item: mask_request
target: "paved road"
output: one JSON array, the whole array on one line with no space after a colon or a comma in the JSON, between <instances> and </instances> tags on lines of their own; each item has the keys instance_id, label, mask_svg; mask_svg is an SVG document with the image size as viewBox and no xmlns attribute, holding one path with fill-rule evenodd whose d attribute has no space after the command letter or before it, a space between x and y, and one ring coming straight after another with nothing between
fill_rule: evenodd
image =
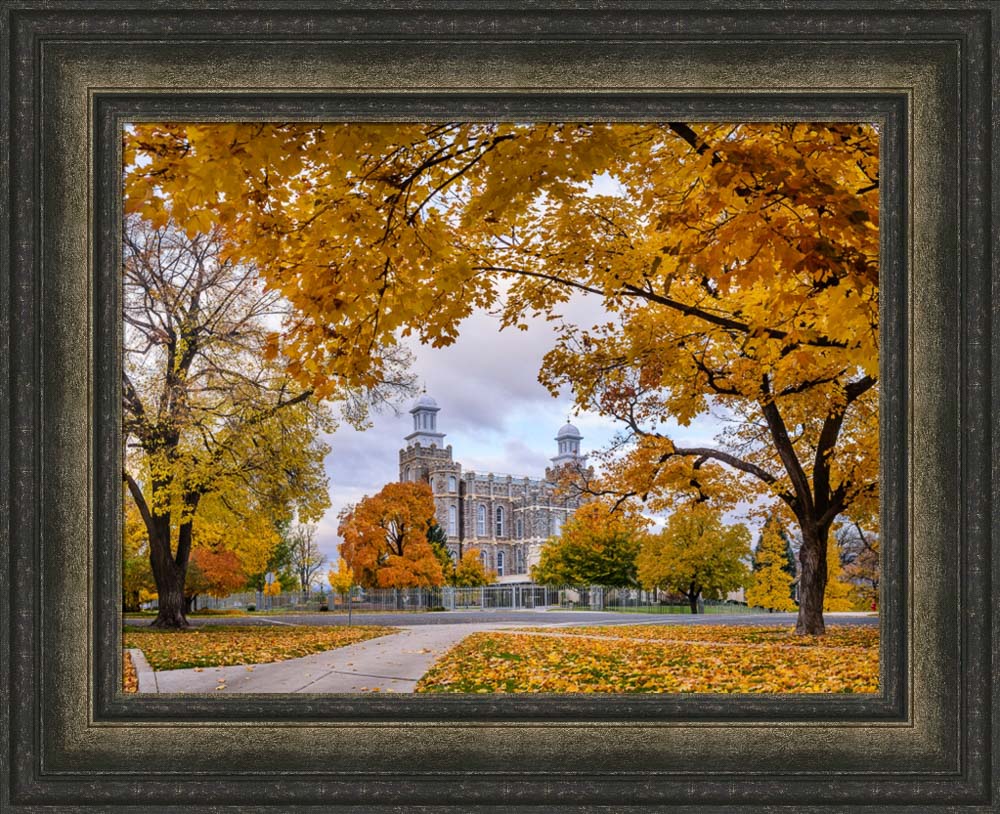
<instances>
[{"instance_id":1,"label":"paved road","mask_svg":"<svg viewBox=\"0 0 1000 814\"><path fill-rule=\"evenodd\" d=\"M732 625L794 625L797 616L791 613L713 614L655 614L584 611L500 610L480 611L422 612L398 613L366 613L353 615L353 624L382 625L401 627L510 624L523 625L618 625L627 624L678 625L705 624ZM194 626L214 625L347 625L347 616L339 613L315 613L311 614L281 614L234 617L192 617L190 621ZM826 613L827 624L878 625L878 616L865 613ZM126 616L125 623L131 625L150 624L151 617Z\"/></svg>"}]
</instances>

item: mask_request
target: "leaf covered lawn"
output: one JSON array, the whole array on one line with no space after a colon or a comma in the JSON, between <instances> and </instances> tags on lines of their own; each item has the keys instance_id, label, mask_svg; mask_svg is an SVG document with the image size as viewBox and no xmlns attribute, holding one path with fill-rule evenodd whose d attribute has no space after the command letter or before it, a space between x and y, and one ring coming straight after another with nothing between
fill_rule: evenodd
<instances>
[{"instance_id":1,"label":"leaf covered lawn","mask_svg":"<svg viewBox=\"0 0 1000 814\"><path fill-rule=\"evenodd\" d=\"M460 692L595 693L610 692L691 693L877 693L880 667L877 627L829 627L826 637L797 637L790 629L773 627L679 626L636 626L544 628L474 634L445 654L417 685L416 692Z\"/></svg>"},{"instance_id":2,"label":"leaf covered lawn","mask_svg":"<svg viewBox=\"0 0 1000 814\"><path fill-rule=\"evenodd\" d=\"M155 671L198 667L243 665L281 661L341 647L396 632L394 628L382 626L269 626L204 626L175 631L130 627L125 628L125 648L140 648Z\"/></svg>"},{"instance_id":3,"label":"leaf covered lawn","mask_svg":"<svg viewBox=\"0 0 1000 814\"><path fill-rule=\"evenodd\" d=\"M134 693L138 692L138 680L136 671L130 655L127 652L123 654L123 691L126 693Z\"/></svg>"}]
</instances>

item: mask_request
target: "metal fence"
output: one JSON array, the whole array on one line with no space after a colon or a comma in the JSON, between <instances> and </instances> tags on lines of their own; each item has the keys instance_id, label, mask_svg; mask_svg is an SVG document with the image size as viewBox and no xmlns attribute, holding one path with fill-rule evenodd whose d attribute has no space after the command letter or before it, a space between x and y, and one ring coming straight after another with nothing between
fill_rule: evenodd
<instances>
[{"instance_id":1,"label":"metal fence","mask_svg":"<svg viewBox=\"0 0 1000 814\"><path fill-rule=\"evenodd\" d=\"M510 584L469 588L447 586L435 588L368 589L356 588L350 596L313 591L309 594L293 592L268 597L261 592L237 593L222 599L199 595L194 606L194 610L254 610L263 612L316 611L345 611L349 605L353 611L369 612L548 609L637 613L691 613L690 603L659 592L640 589L593 586L552 587L529 584ZM699 600L699 613L742 613L767 611L729 600Z\"/></svg>"}]
</instances>

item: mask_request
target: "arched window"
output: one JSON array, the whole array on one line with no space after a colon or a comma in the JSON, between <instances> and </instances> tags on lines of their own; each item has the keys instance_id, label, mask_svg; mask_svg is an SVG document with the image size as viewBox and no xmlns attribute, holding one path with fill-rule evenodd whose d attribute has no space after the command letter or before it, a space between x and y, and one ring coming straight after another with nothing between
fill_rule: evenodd
<instances>
[{"instance_id":1,"label":"arched window","mask_svg":"<svg viewBox=\"0 0 1000 814\"><path fill-rule=\"evenodd\" d=\"M448 489L451 493L457 491L457 478L454 476L448 476Z\"/></svg>"},{"instance_id":2,"label":"arched window","mask_svg":"<svg viewBox=\"0 0 1000 814\"><path fill-rule=\"evenodd\" d=\"M477 536L486 537L486 507L480 503L477 510Z\"/></svg>"},{"instance_id":3,"label":"arched window","mask_svg":"<svg viewBox=\"0 0 1000 814\"><path fill-rule=\"evenodd\" d=\"M453 562L458 562L458 554L457 549L453 548L449 548L448 551L449 556Z\"/></svg>"},{"instance_id":4,"label":"arched window","mask_svg":"<svg viewBox=\"0 0 1000 814\"><path fill-rule=\"evenodd\" d=\"M450 506L448 516L448 531L449 535L457 535L457 507L453 506Z\"/></svg>"},{"instance_id":5,"label":"arched window","mask_svg":"<svg viewBox=\"0 0 1000 814\"><path fill-rule=\"evenodd\" d=\"M562 517L557 514L553 514L551 526L552 526L552 535L557 536L561 533L562 523Z\"/></svg>"},{"instance_id":6,"label":"arched window","mask_svg":"<svg viewBox=\"0 0 1000 814\"><path fill-rule=\"evenodd\" d=\"M483 563L484 568L488 569L489 567L488 556L486 551L482 550L480 553L480 558L482 565Z\"/></svg>"},{"instance_id":7,"label":"arched window","mask_svg":"<svg viewBox=\"0 0 1000 814\"><path fill-rule=\"evenodd\" d=\"M498 576L504 576L504 570L505 558L504 553L501 551L496 553L496 561L497 565L496 570Z\"/></svg>"},{"instance_id":8,"label":"arched window","mask_svg":"<svg viewBox=\"0 0 1000 814\"><path fill-rule=\"evenodd\" d=\"M502 506L497 506L495 512L495 536L499 538L504 536L504 510Z\"/></svg>"},{"instance_id":9,"label":"arched window","mask_svg":"<svg viewBox=\"0 0 1000 814\"><path fill-rule=\"evenodd\" d=\"M523 517L519 515L515 521L515 531L517 539L523 539L524 534L523 531Z\"/></svg>"},{"instance_id":10,"label":"arched window","mask_svg":"<svg viewBox=\"0 0 1000 814\"><path fill-rule=\"evenodd\" d=\"M525 573L524 551L522 546L516 547L515 553L516 573Z\"/></svg>"}]
</instances>

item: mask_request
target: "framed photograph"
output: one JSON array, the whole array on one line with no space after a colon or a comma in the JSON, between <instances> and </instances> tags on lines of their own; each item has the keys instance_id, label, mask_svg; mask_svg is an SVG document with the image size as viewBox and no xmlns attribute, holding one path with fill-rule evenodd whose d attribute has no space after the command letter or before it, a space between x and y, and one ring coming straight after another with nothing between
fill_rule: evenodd
<instances>
[{"instance_id":1,"label":"framed photograph","mask_svg":"<svg viewBox=\"0 0 1000 814\"><path fill-rule=\"evenodd\" d=\"M0 807L6 810L377 810L992 811L1000 799L994 583L992 365L996 222L992 176L997 4L974 2L860 10L843 4L499 3L176 5L126 9L22 2L3 5L4 201L2 492L5 543Z\"/></svg>"}]
</instances>

